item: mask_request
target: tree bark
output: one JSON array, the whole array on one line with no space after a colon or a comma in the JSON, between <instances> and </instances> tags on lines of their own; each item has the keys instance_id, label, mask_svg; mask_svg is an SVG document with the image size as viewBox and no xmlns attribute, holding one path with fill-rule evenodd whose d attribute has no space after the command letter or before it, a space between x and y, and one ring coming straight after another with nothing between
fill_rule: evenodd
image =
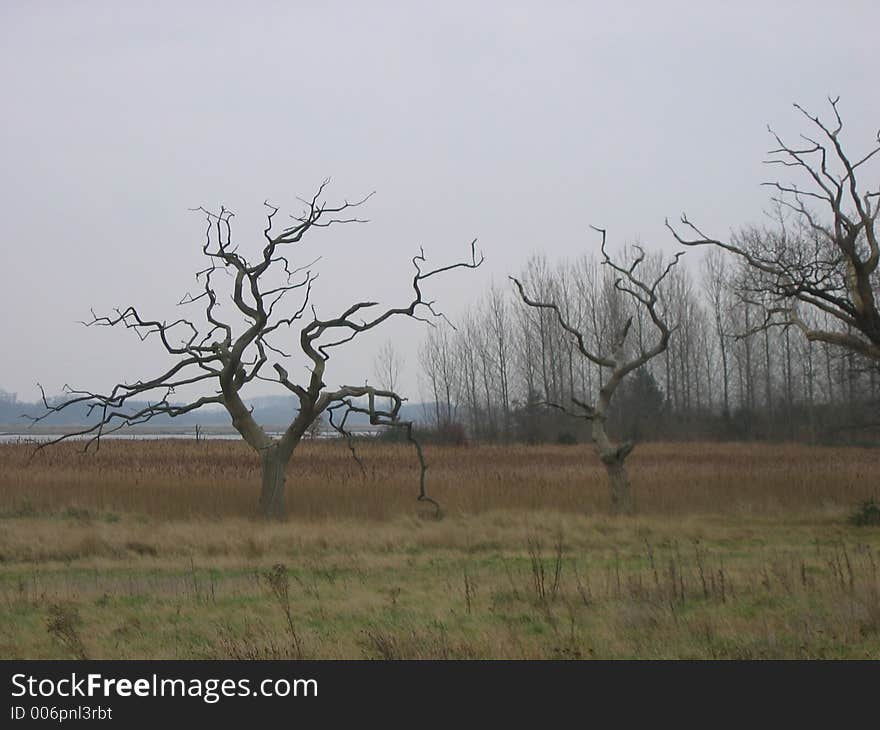
<instances>
[{"instance_id":1,"label":"tree bark","mask_svg":"<svg viewBox=\"0 0 880 730\"><path fill-rule=\"evenodd\" d=\"M632 515L635 510L630 481L624 461L616 459L605 463L611 484L612 509L615 514Z\"/></svg>"},{"instance_id":2,"label":"tree bark","mask_svg":"<svg viewBox=\"0 0 880 730\"><path fill-rule=\"evenodd\" d=\"M609 477L611 488L612 509L615 514L632 515L635 511L635 505L628 473L625 464L626 459L633 449L633 444L629 442L619 445L614 445L607 436L604 425L604 418L598 417L592 421L592 440L596 451L605 467Z\"/></svg>"},{"instance_id":3,"label":"tree bark","mask_svg":"<svg viewBox=\"0 0 880 730\"><path fill-rule=\"evenodd\" d=\"M284 454L277 443L262 450L262 486L260 500L260 505L264 518L268 520L280 520L284 518L286 512L285 497L285 470L290 457Z\"/></svg>"}]
</instances>

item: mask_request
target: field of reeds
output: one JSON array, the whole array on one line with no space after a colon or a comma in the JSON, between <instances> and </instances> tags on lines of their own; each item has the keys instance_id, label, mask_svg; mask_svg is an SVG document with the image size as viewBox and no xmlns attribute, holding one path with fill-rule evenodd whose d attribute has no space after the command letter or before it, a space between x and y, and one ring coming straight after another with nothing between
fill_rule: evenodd
<instances>
[{"instance_id":1,"label":"field of reeds","mask_svg":"<svg viewBox=\"0 0 880 730\"><path fill-rule=\"evenodd\" d=\"M82 454L80 444L61 444L36 454L25 444L0 445L0 657L178 658L657 658L880 657L880 527L851 520L879 492L880 450L763 444L643 444L630 457L638 516L612 518L602 468L585 445L427 447L428 491L444 508L440 520L416 502L418 465L408 446L370 442L359 445L363 471L341 441L303 444L288 474L289 520L267 525L256 519L259 476L256 457L238 441L105 441L97 453Z\"/></svg>"}]
</instances>

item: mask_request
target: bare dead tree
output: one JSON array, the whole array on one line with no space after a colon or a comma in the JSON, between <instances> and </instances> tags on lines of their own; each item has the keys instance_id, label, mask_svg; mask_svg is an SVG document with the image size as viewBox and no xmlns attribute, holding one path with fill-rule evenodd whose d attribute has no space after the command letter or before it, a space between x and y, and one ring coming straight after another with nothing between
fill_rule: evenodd
<instances>
[{"instance_id":1,"label":"bare dead tree","mask_svg":"<svg viewBox=\"0 0 880 730\"><path fill-rule=\"evenodd\" d=\"M442 315L421 291L427 280L458 268L475 269L484 261L471 241L470 260L428 269L423 249L413 259L412 297L408 304L371 315L379 303L365 300L353 304L336 317L321 318L309 300L317 275L311 271L315 261L299 267L293 264L290 253L310 230L359 221L351 212L369 199L330 205L322 199L328 180L323 182L299 215L291 215L292 224L276 232L274 218L280 209L266 202L267 219L262 250L252 264L232 241L232 212L222 207L218 213L199 208L207 219L206 240L202 250L209 264L195 275L202 288L196 295L186 294L178 305L200 305L202 318L199 323L183 317L171 322L145 318L132 306L105 317L93 314L86 326L124 327L135 332L141 339L158 338L174 362L167 370L152 378L120 383L104 395L63 386L66 398L50 404L41 386L45 411L34 422L77 404L98 417L95 423L45 443L40 448L74 437L85 437L85 450L111 432L161 416L176 417L214 403L227 409L235 429L260 456L262 467L261 510L267 519L281 518L285 511L285 470L304 433L326 411L333 426L343 434L350 414L367 416L371 424L403 428L416 448L421 469L419 499L437 505L425 493L425 460L412 435L412 424L399 418L404 398L392 389L367 386L327 387L324 378L331 352L398 316L427 322ZM256 380L278 383L296 396L299 406L282 436L274 439L257 423L242 397L243 387ZM302 322L297 343L308 364L307 377L302 384L290 376L282 361L290 356L278 341L297 341L291 330ZM177 389L214 385L215 391L182 404L171 401ZM299 295L299 304L281 315L281 304L292 292ZM220 312L221 300L233 302L237 323ZM156 396L144 406L144 399Z\"/></svg>"},{"instance_id":2,"label":"bare dead tree","mask_svg":"<svg viewBox=\"0 0 880 730\"><path fill-rule=\"evenodd\" d=\"M843 124L836 99L829 99L834 120L831 124L794 105L818 133L814 138L804 134L798 147L787 143L770 128L777 146L771 150L767 164L780 166L802 175L807 184L804 188L793 182L766 182L774 191L773 201L795 221L791 227L782 215L776 228L761 231L753 229L735 239L724 241L707 236L683 214L680 221L695 237L687 238L666 222L678 242L688 246L712 245L736 255L745 263L748 274L742 287L761 306L765 316L752 331L778 326L799 328L809 341L838 346L880 363L880 311L877 304L877 271L880 255L875 225L880 204L880 185L862 187L856 175L880 150L880 131L870 150L856 158L846 152L840 139ZM802 306L829 315L836 326L820 329L801 310Z\"/></svg>"},{"instance_id":3,"label":"bare dead tree","mask_svg":"<svg viewBox=\"0 0 880 730\"><path fill-rule=\"evenodd\" d=\"M593 227L601 236L602 264L614 271L613 285L616 290L626 295L635 306L643 309L653 326L657 337L651 346L630 345L628 338L633 322L633 314L629 315L614 336L608 353L594 348L588 343L588 336L572 324L559 305L553 301L540 301L535 294L530 296L519 279L511 277L524 303L533 308L549 310L554 314L559 325L573 340L579 354L601 369L609 372L594 402L587 402L572 396L571 401L578 410L573 410L564 403L547 401L546 405L591 422L591 439L597 454L606 468L610 480L612 505L614 513L633 514L635 507L630 481L625 463L635 444L629 441L619 444L612 442L606 430L606 422L613 397L619 385L627 375L641 367L666 350L674 327L668 324L660 306L658 288L673 269L683 254L679 253L651 279L643 279L639 268L646 258L644 250L635 246L637 254L631 263L623 265L614 262L606 248L606 230Z\"/></svg>"},{"instance_id":4,"label":"bare dead tree","mask_svg":"<svg viewBox=\"0 0 880 730\"><path fill-rule=\"evenodd\" d=\"M389 390L396 391L399 378L404 362L395 345L392 339L388 339L383 345L374 358L374 374L380 387Z\"/></svg>"}]
</instances>

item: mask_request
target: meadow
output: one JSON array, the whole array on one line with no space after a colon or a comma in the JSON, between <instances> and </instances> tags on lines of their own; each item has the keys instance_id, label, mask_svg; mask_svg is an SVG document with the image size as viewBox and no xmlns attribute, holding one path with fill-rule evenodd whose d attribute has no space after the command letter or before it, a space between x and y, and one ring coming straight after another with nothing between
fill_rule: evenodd
<instances>
[{"instance_id":1,"label":"meadow","mask_svg":"<svg viewBox=\"0 0 880 730\"><path fill-rule=\"evenodd\" d=\"M655 443L639 445L630 460L638 512L633 518L611 517L604 470L585 445L426 447L429 492L444 507L441 519L416 501L418 469L414 453L404 444L360 443L363 472L341 441L303 443L288 471L288 520L268 525L257 518L258 466L255 456L238 441L105 441L97 453L83 454L79 444L64 443L33 456L28 444L0 444L0 656L35 658L880 658L880 527L851 523L859 505L876 496L880 450L791 444Z\"/></svg>"}]
</instances>

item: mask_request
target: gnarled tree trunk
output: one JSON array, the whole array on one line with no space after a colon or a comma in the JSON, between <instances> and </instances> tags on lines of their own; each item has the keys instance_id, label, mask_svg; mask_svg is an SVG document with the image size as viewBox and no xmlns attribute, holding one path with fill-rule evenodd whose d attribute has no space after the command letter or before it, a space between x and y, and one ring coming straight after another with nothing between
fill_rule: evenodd
<instances>
[{"instance_id":1,"label":"gnarled tree trunk","mask_svg":"<svg viewBox=\"0 0 880 730\"><path fill-rule=\"evenodd\" d=\"M628 473L624 462L633 449L633 445L630 441L620 445L614 445L608 437L605 429L603 417L595 417L592 422L592 440L596 451L605 467L609 477L611 488L612 509L615 514L632 515L635 510L635 505Z\"/></svg>"},{"instance_id":2,"label":"gnarled tree trunk","mask_svg":"<svg viewBox=\"0 0 880 730\"><path fill-rule=\"evenodd\" d=\"M611 483L612 510L616 514L632 515L635 509L628 473L623 460L604 461Z\"/></svg>"},{"instance_id":3,"label":"gnarled tree trunk","mask_svg":"<svg viewBox=\"0 0 880 730\"><path fill-rule=\"evenodd\" d=\"M281 449L279 444L275 443L263 450L261 454L262 468L262 484L260 500L260 504L263 515L267 520L278 520L283 519L285 512L285 472L290 456Z\"/></svg>"}]
</instances>

